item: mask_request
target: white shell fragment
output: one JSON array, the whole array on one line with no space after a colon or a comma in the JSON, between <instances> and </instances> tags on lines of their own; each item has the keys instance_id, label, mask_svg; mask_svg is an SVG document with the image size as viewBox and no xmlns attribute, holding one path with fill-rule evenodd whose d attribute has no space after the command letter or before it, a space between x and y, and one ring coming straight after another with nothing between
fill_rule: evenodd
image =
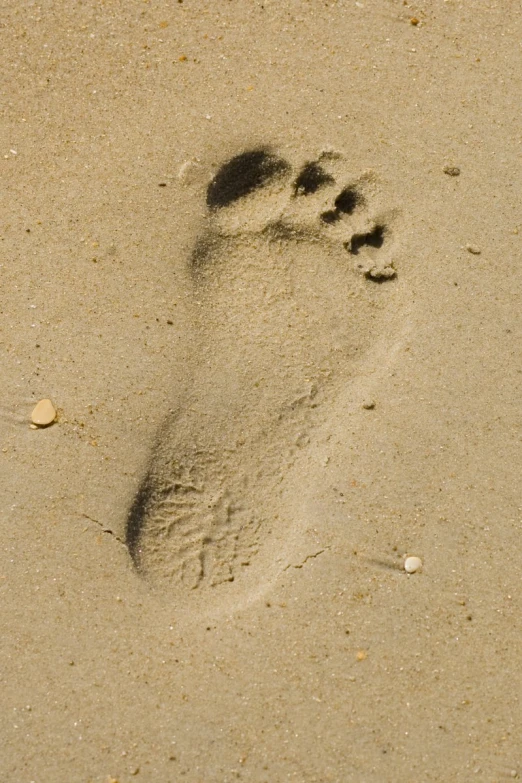
<instances>
[{"instance_id":1,"label":"white shell fragment","mask_svg":"<svg viewBox=\"0 0 522 783\"><path fill-rule=\"evenodd\" d=\"M56 411L50 399L44 399L39 401L33 410L31 416L32 423L40 427L46 427L54 422L56 415Z\"/></svg>"},{"instance_id":2,"label":"white shell fragment","mask_svg":"<svg viewBox=\"0 0 522 783\"><path fill-rule=\"evenodd\" d=\"M404 565L404 569L408 574L412 574L418 571L422 568L422 560L418 557L414 556L410 556L405 559Z\"/></svg>"}]
</instances>

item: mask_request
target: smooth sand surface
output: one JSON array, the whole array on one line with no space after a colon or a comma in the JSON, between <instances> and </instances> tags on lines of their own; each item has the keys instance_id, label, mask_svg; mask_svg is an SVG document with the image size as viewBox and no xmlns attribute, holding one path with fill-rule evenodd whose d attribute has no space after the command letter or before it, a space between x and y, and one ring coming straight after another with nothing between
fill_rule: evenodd
<instances>
[{"instance_id":1,"label":"smooth sand surface","mask_svg":"<svg viewBox=\"0 0 522 783\"><path fill-rule=\"evenodd\" d=\"M522 19L520 3L438 0L419 6L396 0L233 0L13 2L4 6L1 157L3 200L1 228L1 640L0 779L3 783L264 782L502 781L522 776L521 647L521 499L522 171L521 167ZM46 429L31 429L31 412L40 399L51 399L59 415ZM422 558L423 570L408 576L402 568L406 554Z\"/></svg>"}]
</instances>

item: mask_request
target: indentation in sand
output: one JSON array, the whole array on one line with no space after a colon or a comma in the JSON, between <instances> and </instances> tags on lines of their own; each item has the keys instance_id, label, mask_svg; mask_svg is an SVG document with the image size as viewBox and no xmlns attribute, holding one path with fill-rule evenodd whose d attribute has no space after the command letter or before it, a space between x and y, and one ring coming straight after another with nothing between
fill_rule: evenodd
<instances>
[{"instance_id":1,"label":"indentation in sand","mask_svg":"<svg viewBox=\"0 0 522 783\"><path fill-rule=\"evenodd\" d=\"M350 179L343 156L329 151L295 169L270 149L255 149L241 153L222 165L207 188L207 219L189 261L193 288L193 328L196 344L189 394L163 424L147 471L128 514L126 540L134 565L149 581L165 590L204 590L236 581L246 591L269 573L271 534L292 523L281 511L281 487L290 466L313 441L315 429L327 416L340 384L345 386L359 370L362 359L385 333L391 310L400 306L400 286L393 256L393 212L371 216L372 187L367 178Z\"/></svg>"}]
</instances>

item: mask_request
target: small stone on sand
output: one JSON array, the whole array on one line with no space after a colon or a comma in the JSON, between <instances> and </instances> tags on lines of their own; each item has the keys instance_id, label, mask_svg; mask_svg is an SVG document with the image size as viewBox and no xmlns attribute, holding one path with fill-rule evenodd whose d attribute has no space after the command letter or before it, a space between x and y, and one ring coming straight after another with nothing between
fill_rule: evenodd
<instances>
[{"instance_id":1,"label":"small stone on sand","mask_svg":"<svg viewBox=\"0 0 522 783\"><path fill-rule=\"evenodd\" d=\"M422 562L420 558L415 556L407 557L404 563L404 569L408 574L412 574L418 571L422 568Z\"/></svg>"},{"instance_id":2,"label":"small stone on sand","mask_svg":"<svg viewBox=\"0 0 522 783\"><path fill-rule=\"evenodd\" d=\"M33 410L31 416L32 423L40 427L46 427L53 423L56 417L56 411L50 399L44 399L39 401Z\"/></svg>"},{"instance_id":3,"label":"small stone on sand","mask_svg":"<svg viewBox=\"0 0 522 783\"><path fill-rule=\"evenodd\" d=\"M466 247L467 251L474 255L478 255L481 253L481 249L476 246L467 243Z\"/></svg>"},{"instance_id":4,"label":"small stone on sand","mask_svg":"<svg viewBox=\"0 0 522 783\"><path fill-rule=\"evenodd\" d=\"M459 176L461 172L459 167L450 165L445 165L443 168L443 172L448 175L454 177Z\"/></svg>"},{"instance_id":5,"label":"small stone on sand","mask_svg":"<svg viewBox=\"0 0 522 783\"><path fill-rule=\"evenodd\" d=\"M372 410L376 407L376 402L372 399L368 399L368 400L363 401L362 406L364 409L368 410Z\"/></svg>"}]
</instances>

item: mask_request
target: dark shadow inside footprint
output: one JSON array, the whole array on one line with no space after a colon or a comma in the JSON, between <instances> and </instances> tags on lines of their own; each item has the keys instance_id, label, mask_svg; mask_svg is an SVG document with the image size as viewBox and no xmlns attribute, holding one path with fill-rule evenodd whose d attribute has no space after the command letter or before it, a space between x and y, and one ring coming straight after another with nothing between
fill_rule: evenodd
<instances>
[{"instance_id":1,"label":"dark shadow inside footprint","mask_svg":"<svg viewBox=\"0 0 522 783\"><path fill-rule=\"evenodd\" d=\"M377 225L371 232L360 234L354 234L351 239L350 244L348 249L353 255L357 255L363 246L369 246L375 248L381 248L384 242L386 231L385 226Z\"/></svg>"},{"instance_id":2,"label":"dark shadow inside footprint","mask_svg":"<svg viewBox=\"0 0 522 783\"><path fill-rule=\"evenodd\" d=\"M364 200L361 194L353 188L347 187L338 195L334 202L336 210L341 213L350 214L354 211L356 207L364 204Z\"/></svg>"},{"instance_id":3,"label":"dark shadow inside footprint","mask_svg":"<svg viewBox=\"0 0 522 783\"><path fill-rule=\"evenodd\" d=\"M204 232L196 241L191 254L189 266L191 272L196 278L203 269L219 246L219 240L209 232Z\"/></svg>"},{"instance_id":4,"label":"dark shadow inside footprint","mask_svg":"<svg viewBox=\"0 0 522 783\"><path fill-rule=\"evenodd\" d=\"M331 224L341 219L342 215L347 214L352 214L358 206L363 206L364 200L362 194L352 187L347 187L336 197L334 204L334 209L326 211L320 216L323 222Z\"/></svg>"},{"instance_id":5,"label":"dark shadow inside footprint","mask_svg":"<svg viewBox=\"0 0 522 783\"><path fill-rule=\"evenodd\" d=\"M211 209L222 208L264 186L270 181L287 173L291 167L286 161L265 149L257 149L238 154L222 166L208 186L207 195L207 206Z\"/></svg>"},{"instance_id":6,"label":"dark shadow inside footprint","mask_svg":"<svg viewBox=\"0 0 522 783\"><path fill-rule=\"evenodd\" d=\"M127 516L125 531L125 543L127 547L131 558L136 569L140 571L141 563L141 543L145 521L150 508L156 503L157 504L167 497L171 490L172 484L166 488L162 488L158 483L151 471L149 470L142 481L135 495Z\"/></svg>"},{"instance_id":7,"label":"dark shadow inside footprint","mask_svg":"<svg viewBox=\"0 0 522 783\"><path fill-rule=\"evenodd\" d=\"M150 503L154 490L149 476L147 475L138 490L128 514L126 523L125 536L125 542L132 560L136 568L139 568L139 546L142 534L143 522L145 518L147 509Z\"/></svg>"},{"instance_id":8,"label":"dark shadow inside footprint","mask_svg":"<svg viewBox=\"0 0 522 783\"><path fill-rule=\"evenodd\" d=\"M334 178L327 172L316 162L310 162L305 164L294 183L294 195L307 195L315 192L322 187L335 182Z\"/></svg>"}]
</instances>

